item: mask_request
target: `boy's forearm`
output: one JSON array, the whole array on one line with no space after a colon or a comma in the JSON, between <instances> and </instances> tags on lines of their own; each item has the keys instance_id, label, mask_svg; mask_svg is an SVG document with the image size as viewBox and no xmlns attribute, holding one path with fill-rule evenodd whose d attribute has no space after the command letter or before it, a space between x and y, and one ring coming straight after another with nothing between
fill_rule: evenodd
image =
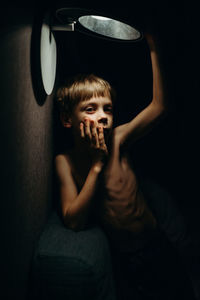
<instances>
[{"instance_id":1,"label":"boy's forearm","mask_svg":"<svg viewBox=\"0 0 200 300\"><path fill-rule=\"evenodd\" d=\"M70 228L74 230L79 230L83 229L87 221L88 215L90 210L91 202L95 194L97 187L99 175L102 169L103 165L100 163L94 163L89 172L85 182L81 190L77 196L66 210L64 214L64 223Z\"/></svg>"},{"instance_id":2,"label":"boy's forearm","mask_svg":"<svg viewBox=\"0 0 200 300\"><path fill-rule=\"evenodd\" d=\"M152 102L153 104L159 106L162 112L162 110L166 110L167 106L166 99L166 89L165 91L164 86L163 69L161 72L161 57L157 44L154 40L153 38L148 36L147 40L149 47L151 59L153 78L153 95Z\"/></svg>"}]
</instances>

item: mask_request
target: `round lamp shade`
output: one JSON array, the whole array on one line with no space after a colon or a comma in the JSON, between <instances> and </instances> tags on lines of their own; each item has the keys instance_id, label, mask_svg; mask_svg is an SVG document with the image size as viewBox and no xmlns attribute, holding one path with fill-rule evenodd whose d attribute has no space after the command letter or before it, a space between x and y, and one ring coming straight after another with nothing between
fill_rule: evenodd
<instances>
[{"instance_id":1,"label":"round lamp shade","mask_svg":"<svg viewBox=\"0 0 200 300\"><path fill-rule=\"evenodd\" d=\"M41 68L41 72L43 84L46 94L49 95L52 93L54 86L56 74L57 55L57 51L55 39L53 34L50 29L48 25L44 22L41 29L40 51Z\"/></svg>"},{"instance_id":2,"label":"round lamp shade","mask_svg":"<svg viewBox=\"0 0 200 300\"><path fill-rule=\"evenodd\" d=\"M82 26L91 31L100 35L102 35L113 39L126 40L137 40L141 38L141 36L140 32L131 26L125 23L123 23L114 19L109 18L95 15L86 15L79 17L79 19L78 20Z\"/></svg>"}]
</instances>

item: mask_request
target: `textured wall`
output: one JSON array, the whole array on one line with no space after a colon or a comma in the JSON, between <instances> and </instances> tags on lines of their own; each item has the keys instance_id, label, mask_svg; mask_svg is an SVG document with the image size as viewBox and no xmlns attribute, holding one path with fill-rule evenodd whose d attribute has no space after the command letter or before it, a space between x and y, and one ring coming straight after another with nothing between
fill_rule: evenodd
<instances>
[{"instance_id":1,"label":"textured wall","mask_svg":"<svg viewBox=\"0 0 200 300\"><path fill-rule=\"evenodd\" d=\"M34 9L22 9L19 7L14 7L10 6L4 9L4 23L1 29L0 37L1 45L0 51L1 83L0 91L1 111L0 125L1 135L1 200L0 208L1 214L1 252L0 261L1 271L4 280L0 292L0 298L3 299L25 298L31 258L35 243L45 221L51 206L52 190L51 191L52 175L52 96L46 98L43 103L35 97L32 84L31 69L31 50L33 15Z\"/></svg>"}]
</instances>

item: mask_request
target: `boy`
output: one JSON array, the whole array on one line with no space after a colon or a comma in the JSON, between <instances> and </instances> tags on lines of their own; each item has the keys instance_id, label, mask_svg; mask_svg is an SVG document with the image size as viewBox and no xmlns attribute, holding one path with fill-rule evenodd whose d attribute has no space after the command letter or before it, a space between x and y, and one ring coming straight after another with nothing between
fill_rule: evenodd
<instances>
[{"instance_id":1,"label":"boy","mask_svg":"<svg viewBox=\"0 0 200 300\"><path fill-rule=\"evenodd\" d=\"M106 213L105 218L118 227L133 231L142 231L145 225L149 224L155 226L155 220L145 203L133 171L130 167L126 153L124 149L128 147L128 143L132 142L143 135L163 116L166 109L165 95L163 89L163 82L159 66L157 52L152 38L149 35L147 39L149 44L152 62L153 78L153 98L150 104L129 123L119 126L113 129L113 106L114 92L107 82L92 75L80 78L66 87L60 88L57 93L57 98L63 108L61 115L61 120L64 127L71 128L74 140L74 145L72 151L67 154L61 154L57 156L55 161L56 169L60 183L62 213L64 222L69 227L76 230L84 228L90 208L92 200L97 189L100 174L104 169L104 175L105 185L109 198L112 197L112 201L105 201ZM139 222L132 222L136 215L143 217L143 221ZM117 224L119 216L121 219ZM122 225L125 221L126 225Z\"/></svg>"},{"instance_id":2,"label":"boy","mask_svg":"<svg viewBox=\"0 0 200 300\"><path fill-rule=\"evenodd\" d=\"M128 266L131 270L130 276L135 280L136 291L134 295L135 299L142 297L149 299L165 299L163 293L157 296L157 283L163 285L166 278L161 275L162 267L168 267L156 259L160 254L159 250L167 246L160 237L156 218L150 209L129 161L127 148L130 144L148 132L165 114L167 107L156 44L152 36L146 35L151 57L153 77L153 95L151 103L132 120L113 129L113 110L114 92L108 82L94 75L80 76L57 91L57 100L61 108L61 122L65 128L71 128L73 139L73 148L66 153L57 155L55 159L55 166L59 184L62 216L65 225L74 230L82 230L92 222L92 217L97 213L110 239L112 247L119 249L114 252L120 254L116 257L127 261ZM134 263L135 255L141 249L147 249L145 245L150 245L149 252L141 254L147 257L150 253L149 260L143 259L146 269L137 267L138 261ZM154 262L153 268L157 269L150 287L148 283L151 276L145 279L144 274L152 266L149 262ZM171 299L177 299L174 291L174 295L170 294ZM143 288L140 287L143 281Z\"/></svg>"}]
</instances>

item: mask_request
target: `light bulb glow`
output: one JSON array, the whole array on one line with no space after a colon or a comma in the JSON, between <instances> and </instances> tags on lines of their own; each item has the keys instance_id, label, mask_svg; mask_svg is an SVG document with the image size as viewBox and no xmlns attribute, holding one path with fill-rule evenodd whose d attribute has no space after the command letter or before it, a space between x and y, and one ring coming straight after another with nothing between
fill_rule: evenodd
<instances>
[{"instance_id":1,"label":"light bulb glow","mask_svg":"<svg viewBox=\"0 0 200 300\"><path fill-rule=\"evenodd\" d=\"M111 20L109 18L101 16L91 15L91 17L95 19L104 21L109 20Z\"/></svg>"}]
</instances>

